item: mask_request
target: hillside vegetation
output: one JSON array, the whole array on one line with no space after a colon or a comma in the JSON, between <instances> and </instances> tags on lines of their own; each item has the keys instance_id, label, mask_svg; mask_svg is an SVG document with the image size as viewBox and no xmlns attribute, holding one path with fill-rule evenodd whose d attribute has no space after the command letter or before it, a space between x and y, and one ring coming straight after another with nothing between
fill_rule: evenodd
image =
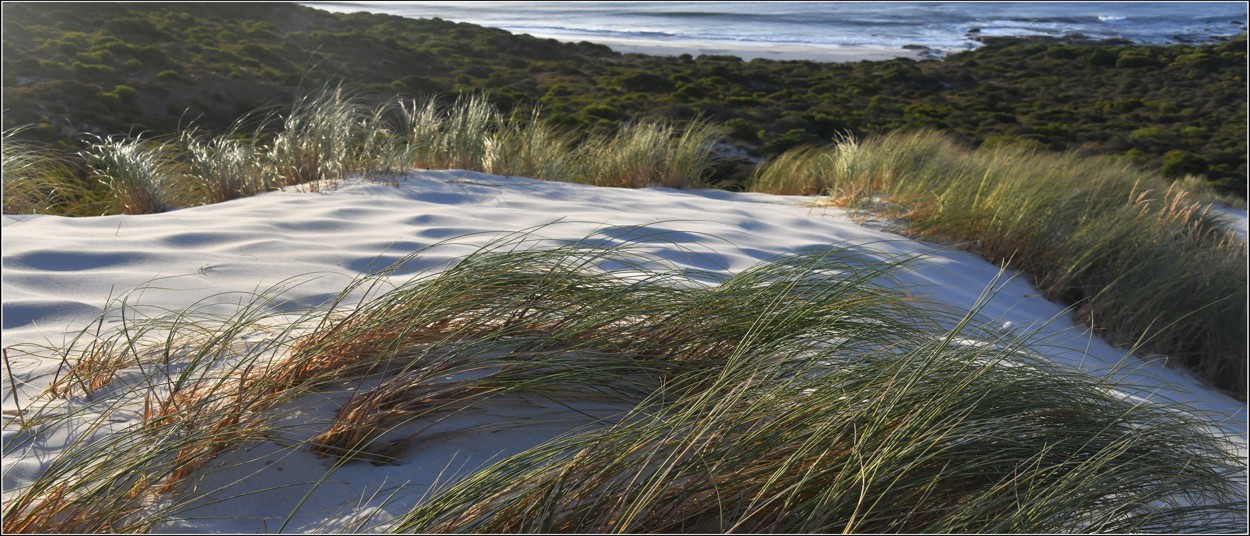
<instances>
[{"instance_id":1,"label":"hillside vegetation","mask_svg":"<svg viewBox=\"0 0 1250 536\"><path fill-rule=\"evenodd\" d=\"M732 274L690 274L626 244L613 246L589 237L552 248L532 229L504 235L443 268L392 286L386 279L408 261L463 251L455 238L411 252L380 274L361 274L330 302L295 313L285 309L291 279L239 299L237 312L222 316L204 305L146 316L136 293L110 299L98 319L67 342L5 347L1 382L14 387L28 380L9 358L59 364L45 391L5 414L5 533L156 532L206 520L197 508L237 499L267 501L280 467L251 449L280 440L282 457L315 454L329 467L289 513L262 520L266 531L283 531L316 489L349 464L407 464L440 422L528 395L566 407L543 418L591 417L594 423L424 489L406 506L407 482L382 499L388 509L325 510L324 530L343 532L788 532L1245 533L1246 463L1234 431L1194 415L1183 401L1148 403L1116 391L1110 377L1089 377L1049 361L1041 330L1015 331L975 320L986 297L965 314L929 308L896 284L893 271L917 258L870 259L837 247L779 257ZM1025 273L1047 297L1073 305L1074 317L1129 353L1179 364L1242 401L1247 395L1247 243L1209 213L1215 188L1245 196L1245 37L1212 46L1147 47L1098 43L997 42L944 61L831 64L621 55L593 44L563 44L465 24L365 14L337 15L289 4L5 4L4 8L4 212L81 216L155 213L289 188L316 191L353 175L389 182L412 168L452 168L608 186L725 187L783 194L821 194L823 201L892 218L901 234L950 242ZM295 404L338 404L334 418L291 425ZM758 165L717 155L726 140L764 157ZM586 401L615 408L599 418L579 407ZM245 473L216 490L204 478Z\"/></svg>"},{"instance_id":2,"label":"hillside vegetation","mask_svg":"<svg viewBox=\"0 0 1250 536\"><path fill-rule=\"evenodd\" d=\"M4 129L30 124L21 138L58 143L70 153L82 149L81 132L172 134L192 122L207 131L223 132L240 116L268 105L289 103L304 91L338 81L351 81L379 102L396 94L423 96L489 91L490 102L504 113L541 108L551 124L580 131L609 131L634 118L661 117L684 121L700 117L726 125L728 139L757 156L774 156L797 146L825 143L842 135L860 136L922 127L945 130L966 146L1022 137L1049 149L1118 155L1173 179L1196 174L1210 178L1224 191L1246 197L1246 42L1244 36L1216 45L1145 46L1105 42L994 40L979 49L935 61L898 60L836 64L796 61L743 60L726 56L668 57L617 54L601 45L561 43L463 23L372 14L335 14L291 4L4 4ZM740 187L752 170L741 160L720 165L713 176L721 187Z\"/></svg>"}]
</instances>

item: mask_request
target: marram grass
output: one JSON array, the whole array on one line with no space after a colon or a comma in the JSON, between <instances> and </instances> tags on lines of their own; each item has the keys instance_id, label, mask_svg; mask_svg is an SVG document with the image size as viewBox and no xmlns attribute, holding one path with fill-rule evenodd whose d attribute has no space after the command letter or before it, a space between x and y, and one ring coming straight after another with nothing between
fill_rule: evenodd
<instances>
[{"instance_id":1,"label":"marram grass","mask_svg":"<svg viewBox=\"0 0 1250 536\"><path fill-rule=\"evenodd\" d=\"M900 230L922 238L962 240L988 261L1006 263L1027 273L1049 297L1075 304L1079 318L1099 330L1109 341L1128 347L1140 343L1143 351L1169 356L1195 371L1212 384L1245 399L1247 370L1247 250L1245 242L1224 228L1184 183L1175 187L1160 177L1110 159L1041 152L1024 145L1000 145L973 150L959 147L940 133L926 131L844 140L831 148L794 151L763 165L753 184L754 190L777 193L826 192L835 203L850 206L868 204L906 222Z\"/></svg>"},{"instance_id":2,"label":"marram grass","mask_svg":"<svg viewBox=\"0 0 1250 536\"><path fill-rule=\"evenodd\" d=\"M286 401L317 395L345 380L363 388L339 406L337 417L288 446L349 463L390 463L423 447L423 432L394 439L396 430L424 429L450 415L513 393L609 403L620 409L612 416L440 486L406 513L349 530L401 532L1245 532L1246 466L1222 431L1182 407L1125 398L1106 380L1069 371L1034 354L1029 334L1011 338L977 326L974 311L961 318L924 308L887 280L901 258L867 262L861 251L837 250L782 257L730 276L683 272L632 247L597 248L593 239L556 247L529 232L503 236L448 268L392 287L384 273L360 278L328 306L294 316L275 311L288 284L257 295L242 309L225 315L186 311L152 315L124 298L64 348L10 348L6 353L65 359L53 388L4 426L20 428L4 446L6 459L25 460L52 433L65 433L71 441L31 485L5 491L5 532L143 532L195 515L193 486L214 470L214 456L271 440ZM104 330L104 317L127 319Z\"/></svg>"},{"instance_id":3,"label":"marram grass","mask_svg":"<svg viewBox=\"0 0 1250 536\"><path fill-rule=\"evenodd\" d=\"M417 100L396 98L371 108L354 92L339 85L301 96L289 108L262 110L239 120L224 134L209 137L190 127L171 140L160 141L120 135L106 137L88 135L86 148L77 155L91 176L91 182L73 176L71 161L49 157L50 151L13 139L20 129L5 132L5 213L109 214L145 214L233 199L282 188L332 188L350 174L385 180L414 168L471 170L549 180L632 187L650 186L693 187L702 185L713 159L713 148L723 129L706 121L694 121L682 127L667 122L630 124L617 133L581 140L546 123L536 109L528 115L503 116L482 94L463 94L449 103L436 98ZM258 123L253 131L243 132L243 123Z\"/></svg>"},{"instance_id":4,"label":"marram grass","mask_svg":"<svg viewBox=\"0 0 1250 536\"><path fill-rule=\"evenodd\" d=\"M16 136L24 129L17 128L4 131L2 144L3 213L10 214L98 215L108 210L103 190L80 178L75 161L31 142L20 141Z\"/></svg>"},{"instance_id":5,"label":"marram grass","mask_svg":"<svg viewBox=\"0 0 1250 536\"><path fill-rule=\"evenodd\" d=\"M145 140L119 136L97 137L82 154L93 176L104 185L115 203L116 211L123 214L146 214L163 212L171 208L172 186L178 173L168 141Z\"/></svg>"}]
</instances>

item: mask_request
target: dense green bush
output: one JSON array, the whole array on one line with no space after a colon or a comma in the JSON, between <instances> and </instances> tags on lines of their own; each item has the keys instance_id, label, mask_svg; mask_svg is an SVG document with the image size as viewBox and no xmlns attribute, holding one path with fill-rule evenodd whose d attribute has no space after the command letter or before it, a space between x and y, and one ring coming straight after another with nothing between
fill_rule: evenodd
<instances>
[{"instance_id":1,"label":"dense green bush","mask_svg":"<svg viewBox=\"0 0 1250 536\"><path fill-rule=\"evenodd\" d=\"M20 98L23 105L5 110L3 127L47 123L62 134L66 146L77 146L77 132L128 132L139 123L159 134L172 133L190 117L206 130L225 131L238 113L276 102L287 102L308 89L343 80L374 91L380 100L399 93L421 98L449 92L492 90L495 105L504 111L527 109L541 103L549 117L570 128L609 127L634 120L660 117L685 121L701 116L732 126L729 140L757 156L771 156L800 143L827 142L840 135L884 133L903 127L940 127L965 144L975 146L991 138L1031 139L1051 150L1130 155L1138 165L1176 177L1197 171L1228 193L1246 194L1246 36L1211 45L1151 46L1063 39L982 38L985 46L938 61L897 60L833 64L804 61L743 61L733 56L664 57L614 53L602 45L564 43L436 19L422 20L364 13L336 14L292 4L215 5L211 4L54 4L8 3L3 6L5 96ZM116 110L92 103L95 96L119 85L135 87L137 108ZM45 84L73 81L99 86L86 100L44 90ZM1206 169L1168 156L1175 150L1206 160ZM1162 137L1145 135L1156 128L1164 129Z\"/></svg>"}]
</instances>

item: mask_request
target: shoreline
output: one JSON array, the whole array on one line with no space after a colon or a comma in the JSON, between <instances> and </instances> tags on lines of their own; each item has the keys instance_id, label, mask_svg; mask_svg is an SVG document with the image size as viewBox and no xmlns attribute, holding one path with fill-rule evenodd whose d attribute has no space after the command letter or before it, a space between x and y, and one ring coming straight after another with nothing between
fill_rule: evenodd
<instances>
[{"instance_id":1,"label":"shoreline","mask_svg":"<svg viewBox=\"0 0 1250 536\"><path fill-rule=\"evenodd\" d=\"M896 48L853 46L828 46L772 44L744 42L678 41L597 38L593 41L585 41L606 46L616 52L627 54L639 54L655 56L679 56L686 54L696 57L703 55L727 55L740 57L744 61L759 59L779 61L807 61L841 63L865 61L884 61L903 58L919 61L925 59L937 59L939 52L924 47L906 48ZM552 38L561 41L567 39Z\"/></svg>"}]
</instances>

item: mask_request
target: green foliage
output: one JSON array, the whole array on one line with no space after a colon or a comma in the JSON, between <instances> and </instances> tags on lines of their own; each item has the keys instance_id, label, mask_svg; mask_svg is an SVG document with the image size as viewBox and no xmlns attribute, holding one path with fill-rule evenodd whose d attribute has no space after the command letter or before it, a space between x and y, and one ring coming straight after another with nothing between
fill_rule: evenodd
<instances>
[{"instance_id":1,"label":"green foliage","mask_svg":"<svg viewBox=\"0 0 1250 536\"><path fill-rule=\"evenodd\" d=\"M168 144L118 136L108 137L96 137L84 153L87 165L94 177L106 187L116 204L116 212L133 215L163 212L171 208L171 187L176 173Z\"/></svg>"},{"instance_id":2,"label":"green foliage","mask_svg":"<svg viewBox=\"0 0 1250 536\"><path fill-rule=\"evenodd\" d=\"M160 134L172 134L185 123L184 110L206 131L224 132L239 114L275 102L286 102L316 87L348 79L361 87L418 97L492 89L493 103L502 112L530 109L540 101L552 120L575 129L595 122L606 128L651 116L686 120L701 115L733 126L728 138L757 156L773 156L800 143L822 142L838 135L884 133L903 127L941 128L970 146L994 135L1036 140L1052 150L1080 149L1101 154L1140 153L1139 165L1161 171L1168 151L1186 151L1208 160L1207 176L1229 193L1246 194L1245 36L1214 45L1139 46L1075 40L982 38L986 46L938 61L899 60L837 64L806 62L741 61L732 57L657 57L615 54L600 45L559 43L466 24L362 14L335 14L291 4L267 4L248 7L189 4L40 4L8 3L4 8L6 33L23 32L23 40L5 38L5 93L22 97L27 105L5 111L4 128L44 122L62 131L124 132L137 122ZM119 84L136 88L138 107L115 109L104 103L82 105ZM85 100L43 90L42 85L71 81L102 87ZM1190 135L1143 138L1137 130L1161 126ZM63 137L72 146L74 133ZM802 115L797 122L785 112Z\"/></svg>"},{"instance_id":3,"label":"green foliage","mask_svg":"<svg viewBox=\"0 0 1250 536\"><path fill-rule=\"evenodd\" d=\"M1165 177L1178 178L1188 175L1203 175L1209 170L1207 160L1198 155L1181 150L1172 150L1165 154L1163 158L1163 166L1161 172Z\"/></svg>"},{"instance_id":4,"label":"green foliage","mask_svg":"<svg viewBox=\"0 0 1250 536\"><path fill-rule=\"evenodd\" d=\"M921 237L968 240L983 257L1028 272L1048 296L1075 304L1078 319L1089 323L1111 341L1179 359L1210 383L1246 398L1246 244L1208 214L1209 207L1185 191L1203 192L1196 184L1177 189L1159 175L1137 171L1115 160L1042 151L1037 142L1018 144L995 140L974 151L962 148L949 137L926 131L900 132L860 140L846 139L830 149L795 151L766 162L751 185L756 190L778 193L828 193L836 204L866 205L907 221L905 231ZM1202 167L1191 155L1174 154L1178 174L1187 166Z\"/></svg>"},{"instance_id":5,"label":"green foliage","mask_svg":"<svg viewBox=\"0 0 1250 536\"><path fill-rule=\"evenodd\" d=\"M247 499L235 486L199 486L216 477L267 493L278 467L255 455L256 444L280 438L285 448L335 459L299 478L315 487L359 463L415 463L413 450L446 434L432 426L468 414L473 425L535 432L534 420L480 419L497 413L499 403L553 401L540 418L570 431L509 457L438 474L436 484L382 498L390 508L419 493L417 503L376 518L365 507L316 511L332 529L364 533L1145 533L1245 532L1245 464L1231 426L1195 417L1191 407L1138 396L1140 388L1078 373L1037 356L1051 344L1035 332L1012 336L977 322L980 305L960 316L916 303L891 273L918 260L838 248L789 255L721 276L689 273L631 246L604 246L601 232L558 247L538 232L506 235L467 254L457 239L414 252L400 262L455 256L459 262L394 284L380 284L385 274L358 277L329 304L292 315L288 283L248 295L230 315L208 307L139 316L139 291L109 303L99 322L62 345L16 347L8 353L42 361L82 356L11 423L4 458L43 465L3 503L5 533L141 533L187 519L206 501ZM288 411L329 398L344 401L328 423ZM43 458L31 445L48 437L65 438L58 456ZM619 229L671 248L657 229ZM430 474L452 462L418 453ZM134 356L159 356L152 365Z\"/></svg>"},{"instance_id":6,"label":"green foliage","mask_svg":"<svg viewBox=\"0 0 1250 536\"><path fill-rule=\"evenodd\" d=\"M580 113L588 118L595 119L605 120L610 122L622 119L625 115L619 110L612 106L604 104L592 104L582 109Z\"/></svg>"}]
</instances>

